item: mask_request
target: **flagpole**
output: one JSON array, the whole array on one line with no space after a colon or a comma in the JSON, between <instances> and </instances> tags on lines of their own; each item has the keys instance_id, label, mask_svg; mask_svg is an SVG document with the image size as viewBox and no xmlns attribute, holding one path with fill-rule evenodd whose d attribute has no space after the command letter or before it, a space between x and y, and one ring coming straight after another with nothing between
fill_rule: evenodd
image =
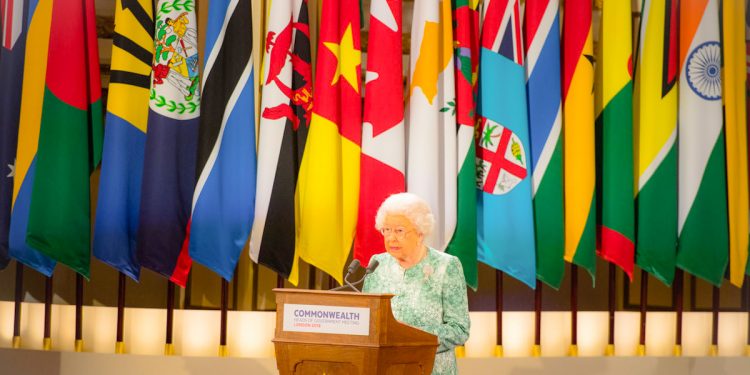
<instances>
[{"instance_id":1,"label":"flagpole","mask_svg":"<svg viewBox=\"0 0 750 375\"><path fill-rule=\"evenodd\" d=\"M709 355L713 357L718 356L718 328L719 318L720 296L720 291L719 287L713 286L712 291L712 341L710 349Z\"/></svg>"},{"instance_id":2,"label":"flagpole","mask_svg":"<svg viewBox=\"0 0 750 375\"><path fill-rule=\"evenodd\" d=\"M675 284L673 290L674 294L673 298L676 311L676 331L674 352L674 356L679 357L682 355L682 328L684 304L684 275L682 270L678 268L675 275Z\"/></svg>"},{"instance_id":3,"label":"flagpole","mask_svg":"<svg viewBox=\"0 0 750 375\"><path fill-rule=\"evenodd\" d=\"M309 266L309 277L308 281L309 289L316 289L315 283L316 279L316 270L314 266L310 265Z\"/></svg>"},{"instance_id":4,"label":"flagpole","mask_svg":"<svg viewBox=\"0 0 750 375\"><path fill-rule=\"evenodd\" d=\"M175 287L174 283L167 279L167 311L166 334L165 346L164 355L169 356L174 355L173 334L173 324L174 302Z\"/></svg>"},{"instance_id":5,"label":"flagpole","mask_svg":"<svg viewBox=\"0 0 750 375\"><path fill-rule=\"evenodd\" d=\"M504 275L502 271L496 270L496 319L497 333L496 340L495 357L503 357L503 342L502 337L503 329L502 325L503 321L502 317L503 313L503 275Z\"/></svg>"},{"instance_id":6,"label":"flagpole","mask_svg":"<svg viewBox=\"0 0 750 375\"><path fill-rule=\"evenodd\" d=\"M279 288L284 288L284 279L282 275L281 274L277 274L276 287Z\"/></svg>"},{"instance_id":7,"label":"flagpole","mask_svg":"<svg viewBox=\"0 0 750 375\"><path fill-rule=\"evenodd\" d=\"M615 333L615 321L616 299L616 275L617 269L614 263L609 263L608 298L608 313L609 317L608 338L608 344L605 351L605 356L615 356L615 351L614 341Z\"/></svg>"},{"instance_id":8,"label":"flagpole","mask_svg":"<svg viewBox=\"0 0 750 375\"><path fill-rule=\"evenodd\" d=\"M750 357L750 273L745 276L745 282L744 286L745 292L745 308L747 311L747 340L745 344L745 356Z\"/></svg>"},{"instance_id":9,"label":"flagpole","mask_svg":"<svg viewBox=\"0 0 750 375\"><path fill-rule=\"evenodd\" d=\"M645 344L646 326L647 301L648 295L648 274L645 270L641 270L640 312L640 326L639 343L637 351L637 356L645 356L646 352Z\"/></svg>"},{"instance_id":10,"label":"flagpole","mask_svg":"<svg viewBox=\"0 0 750 375\"><path fill-rule=\"evenodd\" d=\"M750 357L750 274L745 275L744 286L745 304L748 314L748 322L747 326L748 328L746 340L746 346L745 355Z\"/></svg>"},{"instance_id":11,"label":"flagpole","mask_svg":"<svg viewBox=\"0 0 750 375\"><path fill-rule=\"evenodd\" d=\"M14 334L12 342L12 347L16 349L21 348L21 336L20 332L21 314L21 308L23 296L23 275L24 267L21 262L16 261L16 276L15 295L14 318Z\"/></svg>"},{"instance_id":12,"label":"flagpole","mask_svg":"<svg viewBox=\"0 0 750 375\"><path fill-rule=\"evenodd\" d=\"M125 274L119 271L118 284L118 295L117 318L116 338L115 353L118 354L125 354L125 347L123 338L124 324L124 310L125 304L126 282Z\"/></svg>"},{"instance_id":13,"label":"flagpole","mask_svg":"<svg viewBox=\"0 0 750 375\"><path fill-rule=\"evenodd\" d=\"M252 293L252 310L257 311L259 306L258 301L258 293L259 271L259 267L258 263L252 262L252 287L251 285Z\"/></svg>"},{"instance_id":14,"label":"flagpole","mask_svg":"<svg viewBox=\"0 0 750 375\"><path fill-rule=\"evenodd\" d=\"M76 272L76 297L75 320L75 352L83 352L84 344L82 334L82 316L83 294L83 276Z\"/></svg>"},{"instance_id":15,"label":"flagpole","mask_svg":"<svg viewBox=\"0 0 750 375\"><path fill-rule=\"evenodd\" d=\"M222 277L221 282L221 313L220 330L220 334L219 357L228 357L227 342L227 322L228 300L228 281Z\"/></svg>"},{"instance_id":16,"label":"flagpole","mask_svg":"<svg viewBox=\"0 0 750 375\"><path fill-rule=\"evenodd\" d=\"M569 356L576 357L578 356L577 339L577 329L578 299L578 268L576 264L571 264L571 292L570 296L571 312L571 344L569 350Z\"/></svg>"},{"instance_id":17,"label":"flagpole","mask_svg":"<svg viewBox=\"0 0 750 375\"><path fill-rule=\"evenodd\" d=\"M53 277L49 275L46 279L45 296L45 300L44 331L43 346L43 350L48 351L52 349L51 334L51 309L53 290Z\"/></svg>"},{"instance_id":18,"label":"flagpole","mask_svg":"<svg viewBox=\"0 0 750 375\"><path fill-rule=\"evenodd\" d=\"M537 279L536 283L535 294L535 338L534 345L532 351L532 356L537 357L541 357L541 330L542 290L542 283Z\"/></svg>"}]
</instances>

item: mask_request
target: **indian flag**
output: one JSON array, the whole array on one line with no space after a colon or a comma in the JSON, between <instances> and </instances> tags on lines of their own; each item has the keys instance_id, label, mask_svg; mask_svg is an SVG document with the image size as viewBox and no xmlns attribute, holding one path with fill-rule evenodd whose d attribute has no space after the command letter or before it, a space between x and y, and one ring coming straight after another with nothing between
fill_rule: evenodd
<instances>
[{"instance_id":1,"label":"indian flag","mask_svg":"<svg viewBox=\"0 0 750 375\"><path fill-rule=\"evenodd\" d=\"M719 0L683 0L680 4L680 62L679 111L678 230L679 236L677 266L717 286L721 285L728 260L728 235L724 136L722 118L721 48L719 41Z\"/></svg>"}]
</instances>

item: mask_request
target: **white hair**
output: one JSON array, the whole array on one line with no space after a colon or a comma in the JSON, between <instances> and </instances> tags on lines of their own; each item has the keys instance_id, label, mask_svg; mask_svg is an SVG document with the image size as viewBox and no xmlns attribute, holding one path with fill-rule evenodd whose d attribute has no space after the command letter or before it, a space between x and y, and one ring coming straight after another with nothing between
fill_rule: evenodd
<instances>
[{"instance_id":1,"label":"white hair","mask_svg":"<svg viewBox=\"0 0 750 375\"><path fill-rule=\"evenodd\" d=\"M397 193L390 196L383 201L377 212L375 220L375 228L379 230L383 227L386 217L390 215L402 215L409 219L419 232L426 237L431 234L435 221L429 205L424 199L412 193Z\"/></svg>"}]
</instances>

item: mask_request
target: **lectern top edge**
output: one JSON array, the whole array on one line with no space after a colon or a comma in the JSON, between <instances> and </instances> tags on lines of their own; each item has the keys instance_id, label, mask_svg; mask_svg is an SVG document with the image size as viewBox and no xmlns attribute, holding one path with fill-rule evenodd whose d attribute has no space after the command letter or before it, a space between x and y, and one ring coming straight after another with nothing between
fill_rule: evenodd
<instances>
[{"instance_id":1,"label":"lectern top edge","mask_svg":"<svg viewBox=\"0 0 750 375\"><path fill-rule=\"evenodd\" d=\"M322 295L320 294L338 295L366 296L370 298L377 297L375 298L389 299L396 296L392 294L376 293L352 292L353 291L331 291L321 290L305 289L283 288L275 288L271 290L275 293L282 292L287 293L310 294Z\"/></svg>"}]
</instances>

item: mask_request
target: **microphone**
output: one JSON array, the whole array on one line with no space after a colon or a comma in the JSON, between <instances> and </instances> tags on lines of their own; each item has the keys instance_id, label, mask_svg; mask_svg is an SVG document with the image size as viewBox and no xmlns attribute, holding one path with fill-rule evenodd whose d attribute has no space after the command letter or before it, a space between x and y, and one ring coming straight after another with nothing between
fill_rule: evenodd
<instances>
[{"instance_id":1,"label":"microphone","mask_svg":"<svg viewBox=\"0 0 750 375\"><path fill-rule=\"evenodd\" d=\"M344 285L335 288L329 289L332 291L336 291L341 290L346 288L350 288L355 291L359 292L359 290L352 284L348 281L348 277L349 277L361 267L359 259L354 259L350 264L348 268L347 272L344 278Z\"/></svg>"},{"instance_id":2,"label":"microphone","mask_svg":"<svg viewBox=\"0 0 750 375\"><path fill-rule=\"evenodd\" d=\"M374 272L377 267L379 266L379 262L375 259L371 259L370 263L366 269L363 277L354 283L352 284L354 285L358 285L364 282L365 278L370 274Z\"/></svg>"}]
</instances>

